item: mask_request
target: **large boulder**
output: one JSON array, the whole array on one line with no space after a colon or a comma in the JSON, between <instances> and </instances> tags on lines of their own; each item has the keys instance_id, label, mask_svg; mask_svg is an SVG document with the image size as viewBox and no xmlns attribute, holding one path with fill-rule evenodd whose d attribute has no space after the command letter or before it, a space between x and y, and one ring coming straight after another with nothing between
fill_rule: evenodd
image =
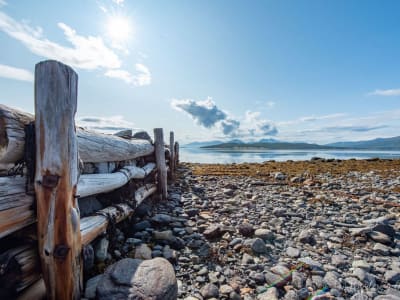
<instances>
[{"instance_id":1,"label":"large boulder","mask_svg":"<svg viewBox=\"0 0 400 300\"><path fill-rule=\"evenodd\" d=\"M149 260L144 260L125 258L108 267L97 286L97 299L102 300L112 300L129 299L142 300L146 299L153 300L170 300L177 299L178 286L173 267L166 259L161 258L157 258Z\"/></svg>"}]
</instances>

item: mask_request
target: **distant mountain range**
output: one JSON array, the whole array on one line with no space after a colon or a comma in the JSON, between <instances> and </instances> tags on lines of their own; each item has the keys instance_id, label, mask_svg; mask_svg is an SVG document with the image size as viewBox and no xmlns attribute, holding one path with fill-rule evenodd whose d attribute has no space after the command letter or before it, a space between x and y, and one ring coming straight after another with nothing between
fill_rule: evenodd
<instances>
[{"instance_id":1,"label":"distant mountain range","mask_svg":"<svg viewBox=\"0 0 400 300\"><path fill-rule=\"evenodd\" d=\"M263 149L278 150L329 150L348 149L371 150L396 150L400 151L400 136L396 137L388 138L380 138L364 141L359 141L339 142L323 145L301 142L286 142L273 139L264 139L254 142L245 142L237 139L226 142L217 140L202 142L195 142L184 145L184 147L197 148L235 150L259 150Z\"/></svg>"}]
</instances>

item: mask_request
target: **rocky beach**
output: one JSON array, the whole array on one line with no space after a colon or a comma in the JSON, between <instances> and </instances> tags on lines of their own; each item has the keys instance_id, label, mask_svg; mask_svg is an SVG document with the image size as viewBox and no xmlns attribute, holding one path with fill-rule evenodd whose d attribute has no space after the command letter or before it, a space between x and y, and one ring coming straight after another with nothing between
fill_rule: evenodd
<instances>
[{"instance_id":1,"label":"rocky beach","mask_svg":"<svg viewBox=\"0 0 400 300\"><path fill-rule=\"evenodd\" d=\"M151 259L161 257L172 263L177 282L170 266L162 267L156 275L145 280L148 287L161 285L168 293L168 299L175 297L188 300L205 299L293 299L360 299L391 300L400 299L400 160L327 160L315 158L310 161L294 162L267 162L260 164L242 164L212 165L180 163L176 182L169 187L168 201L161 202L149 201L142 204L131 221L115 231L114 239L108 247L108 240L99 241L95 250L98 271L116 260L131 258L147 260L151 270ZM97 298L106 299L110 290L105 275L96 275L86 285L86 298L94 298L97 289ZM113 265L113 271L108 268L106 273L112 275L117 266ZM153 299L167 299L160 296Z\"/></svg>"}]
</instances>

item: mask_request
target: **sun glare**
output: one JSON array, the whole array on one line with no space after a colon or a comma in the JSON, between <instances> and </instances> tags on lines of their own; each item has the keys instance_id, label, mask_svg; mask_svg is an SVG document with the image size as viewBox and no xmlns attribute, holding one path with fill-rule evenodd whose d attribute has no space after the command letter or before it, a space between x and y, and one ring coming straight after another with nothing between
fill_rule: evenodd
<instances>
[{"instance_id":1,"label":"sun glare","mask_svg":"<svg viewBox=\"0 0 400 300\"><path fill-rule=\"evenodd\" d=\"M124 43L128 41L133 33L132 25L130 21L127 17L121 16L110 16L106 23L106 31L107 35L113 42L118 43Z\"/></svg>"}]
</instances>

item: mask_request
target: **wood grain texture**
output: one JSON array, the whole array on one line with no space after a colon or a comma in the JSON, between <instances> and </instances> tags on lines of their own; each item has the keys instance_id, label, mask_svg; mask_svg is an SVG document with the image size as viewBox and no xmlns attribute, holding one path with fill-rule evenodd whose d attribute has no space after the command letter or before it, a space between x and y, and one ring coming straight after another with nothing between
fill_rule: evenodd
<instances>
[{"instance_id":1,"label":"wood grain texture","mask_svg":"<svg viewBox=\"0 0 400 300\"><path fill-rule=\"evenodd\" d=\"M10 109L4 105L0 105L0 163L6 164L10 163L14 163L22 159L24 155L25 135L24 127L33 120L33 116L30 114L22 112L16 109Z\"/></svg>"},{"instance_id":2,"label":"wood grain texture","mask_svg":"<svg viewBox=\"0 0 400 300\"><path fill-rule=\"evenodd\" d=\"M171 131L170 134L170 141L169 145L170 151L169 166L170 172L170 178L173 183L175 179L175 161L174 136L174 132Z\"/></svg>"},{"instance_id":3,"label":"wood grain texture","mask_svg":"<svg viewBox=\"0 0 400 300\"><path fill-rule=\"evenodd\" d=\"M80 218L78 205L75 197L78 180L78 147L75 132L75 124L74 119L77 106L77 92L78 76L71 68L56 61L44 61L36 65L35 72L35 117L36 153L35 189L37 202L38 238L39 253L48 299L80 299L82 287Z\"/></svg>"},{"instance_id":4,"label":"wood grain texture","mask_svg":"<svg viewBox=\"0 0 400 300\"><path fill-rule=\"evenodd\" d=\"M77 131L79 155L83 162L91 162L96 163L101 162L124 161L151 154L154 152L154 147L149 141L140 139L126 139L116 136L91 132L78 127ZM34 116L28 113L22 112L4 105L0 105L0 163L4 165L22 160L24 155L25 137L24 126L34 120Z\"/></svg>"},{"instance_id":5,"label":"wood grain texture","mask_svg":"<svg viewBox=\"0 0 400 300\"><path fill-rule=\"evenodd\" d=\"M109 192L125 185L129 180L134 179L143 179L155 169L155 163L149 163L142 168L134 166L126 166L122 168L118 171L114 173L96 174L91 174L81 175L79 179L78 186L78 192L79 197L85 197L91 195L102 193Z\"/></svg>"},{"instance_id":6,"label":"wood grain texture","mask_svg":"<svg viewBox=\"0 0 400 300\"><path fill-rule=\"evenodd\" d=\"M25 193L25 184L26 178L22 177L0 177L0 238L4 237L22 228L35 222L36 218L33 207L34 201L34 197Z\"/></svg>"},{"instance_id":7,"label":"wood grain texture","mask_svg":"<svg viewBox=\"0 0 400 300\"><path fill-rule=\"evenodd\" d=\"M158 174L157 178L158 182L158 191L161 197L161 199L166 200L168 195L167 188L167 170L165 156L164 138L163 133L163 128L154 128L154 139L155 155Z\"/></svg>"}]
</instances>

